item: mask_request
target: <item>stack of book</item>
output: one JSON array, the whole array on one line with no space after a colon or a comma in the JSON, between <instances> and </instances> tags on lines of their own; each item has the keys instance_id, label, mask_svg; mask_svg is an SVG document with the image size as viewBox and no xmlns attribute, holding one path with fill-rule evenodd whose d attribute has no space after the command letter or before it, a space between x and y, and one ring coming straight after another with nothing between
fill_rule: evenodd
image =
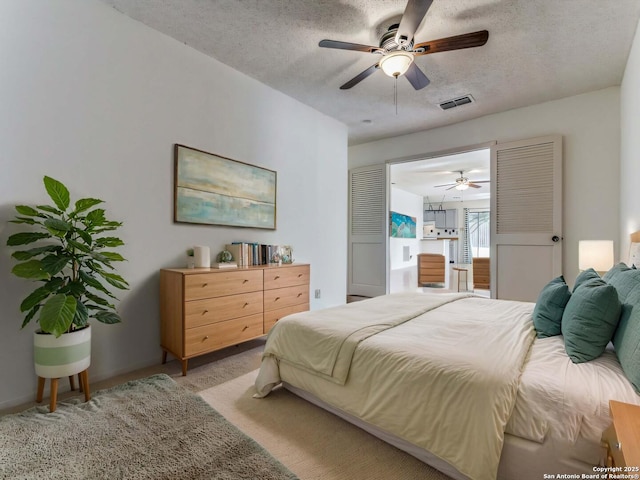
<instances>
[{"instance_id":1,"label":"stack of book","mask_svg":"<svg viewBox=\"0 0 640 480\"><path fill-rule=\"evenodd\" d=\"M234 242L231 244L227 244L225 247L232 255L237 265L242 267L243 266L264 265L272 263L273 256L279 252L279 247L276 245L271 245L243 242Z\"/></svg>"}]
</instances>

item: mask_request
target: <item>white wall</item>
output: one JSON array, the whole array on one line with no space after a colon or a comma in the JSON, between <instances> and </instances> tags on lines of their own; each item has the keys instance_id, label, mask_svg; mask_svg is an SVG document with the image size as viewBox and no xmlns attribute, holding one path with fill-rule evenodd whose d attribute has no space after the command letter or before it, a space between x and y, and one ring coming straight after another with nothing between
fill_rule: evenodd
<instances>
[{"instance_id":1,"label":"white wall","mask_svg":"<svg viewBox=\"0 0 640 480\"><path fill-rule=\"evenodd\" d=\"M640 23L639 23L626 67L621 87L621 147L620 218L620 237L622 246L619 258L626 262L629 249L629 234L636 231L640 230L640 96L640 33Z\"/></svg>"},{"instance_id":2,"label":"white wall","mask_svg":"<svg viewBox=\"0 0 640 480\"><path fill-rule=\"evenodd\" d=\"M390 209L395 212L414 217L416 218L416 238L402 238L390 237L390 268L391 270L409 267L417 265L417 254L420 253L420 239L422 236L423 212L423 197L400 189L392 186L390 197ZM403 256L403 249L407 245L409 248L411 257L409 261L404 261Z\"/></svg>"},{"instance_id":3,"label":"white wall","mask_svg":"<svg viewBox=\"0 0 640 480\"><path fill-rule=\"evenodd\" d=\"M349 147L349 168L384 162L391 159L447 150L492 141L504 142L558 133L564 137L564 197L563 220L564 224L563 271L569 282L578 274L578 241L586 239L613 239L619 252L620 228L619 218L620 156L620 87L612 87L598 91L492 115L436 129ZM640 145L636 142L632 148L637 164ZM633 85L638 86L639 67L634 67L635 72ZM639 106L638 92L633 92L635 104ZM635 206L636 220L640 214ZM638 107L633 110L637 117ZM636 132L638 123L635 118Z\"/></svg>"},{"instance_id":4,"label":"white wall","mask_svg":"<svg viewBox=\"0 0 640 480\"><path fill-rule=\"evenodd\" d=\"M234 239L293 245L295 261L311 263L311 290L322 289L322 299L312 301L312 308L344 303L346 296L347 190L347 128L342 124L174 40L124 16L104 4L93 0L3 0L0 4L0 164L0 365L0 408L34 398L36 381L32 363L32 325L21 331L20 301L35 285L9 274L14 262L5 239L19 227L5 223L14 215L13 205L48 202L41 181L45 174L67 183L74 198L93 196L106 200L107 216L125 222L120 234L127 244L121 252L129 259L119 271L131 283L131 290L122 294L119 309L125 322L111 327L94 323L93 358L90 374L93 381L159 362L159 268L184 266L184 249L196 244L209 245L214 253ZM173 146L176 142L278 171L277 231L177 224L172 222L173 170Z\"/></svg>"}]
</instances>

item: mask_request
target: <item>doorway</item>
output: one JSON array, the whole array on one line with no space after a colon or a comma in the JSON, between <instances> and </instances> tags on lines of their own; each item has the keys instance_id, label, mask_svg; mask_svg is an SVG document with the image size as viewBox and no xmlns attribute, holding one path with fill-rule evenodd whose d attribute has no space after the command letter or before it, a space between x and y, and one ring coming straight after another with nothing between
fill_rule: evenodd
<instances>
[{"instance_id":1,"label":"doorway","mask_svg":"<svg viewBox=\"0 0 640 480\"><path fill-rule=\"evenodd\" d=\"M462 290L474 290L489 297L488 277L486 284L474 286L474 258L486 258L487 270L490 253L490 213L491 203L490 148L478 148L469 151L389 163L390 190L389 201L390 236L388 245L389 251L389 292L416 291L448 292Z\"/></svg>"}]
</instances>

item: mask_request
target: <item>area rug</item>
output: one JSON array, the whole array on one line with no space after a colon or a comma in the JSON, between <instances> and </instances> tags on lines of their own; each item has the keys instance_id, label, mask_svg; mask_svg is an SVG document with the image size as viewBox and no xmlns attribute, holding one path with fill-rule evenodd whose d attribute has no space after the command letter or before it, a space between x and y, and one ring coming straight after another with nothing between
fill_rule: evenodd
<instances>
[{"instance_id":1,"label":"area rug","mask_svg":"<svg viewBox=\"0 0 640 480\"><path fill-rule=\"evenodd\" d=\"M197 395L180 386L164 373L140 380L132 381L94 394L87 404L77 400L59 403L55 413L48 413L48 407L36 407L17 414L0 417L0 478L23 479L154 479L221 479L261 479L286 480L297 478L258 444L227 421Z\"/></svg>"},{"instance_id":2,"label":"area rug","mask_svg":"<svg viewBox=\"0 0 640 480\"><path fill-rule=\"evenodd\" d=\"M235 379L200 392L201 396L227 419L259 443L302 480L450 480L450 478L413 457L387 444L366 432L279 387L264 399L251 398L255 390L253 386L257 371L253 371Z\"/></svg>"}]
</instances>

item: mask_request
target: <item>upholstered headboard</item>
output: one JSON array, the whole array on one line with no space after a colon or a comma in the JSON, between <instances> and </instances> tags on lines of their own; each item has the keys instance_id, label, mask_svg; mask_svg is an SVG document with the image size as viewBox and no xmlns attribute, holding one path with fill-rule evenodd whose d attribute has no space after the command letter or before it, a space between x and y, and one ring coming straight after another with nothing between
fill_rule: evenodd
<instances>
[{"instance_id":1,"label":"upholstered headboard","mask_svg":"<svg viewBox=\"0 0 640 480\"><path fill-rule=\"evenodd\" d=\"M637 231L630 234L630 247L627 262L628 265L631 266L635 265L636 267L640 268L640 231Z\"/></svg>"}]
</instances>

